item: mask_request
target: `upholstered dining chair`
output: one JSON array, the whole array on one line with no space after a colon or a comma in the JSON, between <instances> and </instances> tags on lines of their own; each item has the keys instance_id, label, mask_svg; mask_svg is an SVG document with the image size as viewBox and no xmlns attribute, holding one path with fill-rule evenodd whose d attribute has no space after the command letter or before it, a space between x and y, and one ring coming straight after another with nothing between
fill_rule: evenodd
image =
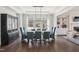
<instances>
[{"instance_id":1,"label":"upholstered dining chair","mask_svg":"<svg viewBox=\"0 0 79 59\"><path fill-rule=\"evenodd\" d=\"M24 32L22 27L20 27L21 34L22 38L23 41L24 38Z\"/></svg>"},{"instance_id":2,"label":"upholstered dining chair","mask_svg":"<svg viewBox=\"0 0 79 59\"><path fill-rule=\"evenodd\" d=\"M50 32L44 32L43 35L43 39L46 43L47 39L49 41L50 36Z\"/></svg>"},{"instance_id":3,"label":"upholstered dining chair","mask_svg":"<svg viewBox=\"0 0 79 59\"><path fill-rule=\"evenodd\" d=\"M20 27L21 34L22 38L22 40L27 38L27 34L24 27Z\"/></svg>"},{"instance_id":4,"label":"upholstered dining chair","mask_svg":"<svg viewBox=\"0 0 79 59\"><path fill-rule=\"evenodd\" d=\"M52 38L52 35L54 31L52 30L55 28L52 27L50 31L50 38Z\"/></svg>"},{"instance_id":5,"label":"upholstered dining chair","mask_svg":"<svg viewBox=\"0 0 79 59\"><path fill-rule=\"evenodd\" d=\"M23 28L24 34L24 38L27 38L27 32L24 26Z\"/></svg>"},{"instance_id":6,"label":"upholstered dining chair","mask_svg":"<svg viewBox=\"0 0 79 59\"><path fill-rule=\"evenodd\" d=\"M54 27L53 26L52 31L50 35L50 38L53 38L55 41L55 37L56 27Z\"/></svg>"},{"instance_id":7,"label":"upholstered dining chair","mask_svg":"<svg viewBox=\"0 0 79 59\"><path fill-rule=\"evenodd\" d=\"M53 36L54 41L55 39L55 37L56 27L54 27Z\"/></svg>"},{"instance_id":8,"label":"upholstered dining chair","mask_svg":"<svg viewBox=\"0 0 79 59\"><path fill-rule=\"evenodd\" d=\"M33 39L34 33L32 32L27 32L27 36L28 44L30 40L33 44Z\"/></svg>"},{"instance_id":9,"label":"upholstered dining chair","mask_svg":"<svg viewBox=\"0 0 79 59\"><path fill-rule=\"evenodd\" d=\"M38 41L38 39L41 43L41 32L40 31L36 31L35 34L35 41Z\"/></svg>"}]
</instances>

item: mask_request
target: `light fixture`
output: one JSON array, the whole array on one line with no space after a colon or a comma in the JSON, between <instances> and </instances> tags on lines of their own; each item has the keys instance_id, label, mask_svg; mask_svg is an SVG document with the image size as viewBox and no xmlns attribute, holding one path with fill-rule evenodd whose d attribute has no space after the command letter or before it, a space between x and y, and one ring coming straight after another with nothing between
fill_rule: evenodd
<instances>
[{"instance_id":1,"label":"light fixture","mask_svg":"<svg viewBox=\"0 0 79 59\"><path fill-rule=\"evenodd\" d=\"M37 15L36 12L37 12L36 8L40 8L40 12L39 10L40 14L40 21L41 19L42 15L41 17L42 13L42 7L45 7L43 6L33 6L35 9L35 21L37 18L36 19Z\"/></svg>"},{"instance_id":2,"label":"light fixture","mask_svg":"<svg viewBox=\"0 0 79 59\"><path fill-rule=\"evenodd\" d=\"M33 6L35 8L35 20L37 20L37 19L39 20L44 20L42 19L42 9L44 6ZM36 8L39 8L40 10L39 11ZM38 15L39 19L37 18L37 15ZM37 14L37 11L38 11L38 14ZM39 14L39 15L38 15ZM43 26L42 27L43 27Z\"/></svg>"}]
</instances>

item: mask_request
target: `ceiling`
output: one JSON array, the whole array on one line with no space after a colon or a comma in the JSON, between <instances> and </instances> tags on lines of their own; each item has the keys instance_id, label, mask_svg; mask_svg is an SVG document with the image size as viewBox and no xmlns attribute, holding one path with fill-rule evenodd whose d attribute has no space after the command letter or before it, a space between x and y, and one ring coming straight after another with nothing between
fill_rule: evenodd
<instances>
[{"instance_id":1,"label":"ceiling","mask_svg":"<svg viewBox=\"0 0 79 59\"><path fill-rule=\"evenodd\" d=\"M36 7L36 8L32 6L8 6L18 13L30 14L34 14L35 12L36 9L36 13L39 14L40 12L40 7ZM67 6L45 6L41 7L41 13L46 14L53 14L58 12L64 9L65 8L69 7Z\"/></svg>"},{"instance_id":2,"label":"ceiling","mask_svg":"<svg viewBox=\"0 0 79 59\"><path fill-rule=\"evenodd\" d=\"M72 14L76 15L74 14L78 15L77 14L79 15L79 6L75 6L69 10L68 11L63 13L59 15L60 17L69 16L70 14L74 15Z\"/></svg>"}]
</instances>

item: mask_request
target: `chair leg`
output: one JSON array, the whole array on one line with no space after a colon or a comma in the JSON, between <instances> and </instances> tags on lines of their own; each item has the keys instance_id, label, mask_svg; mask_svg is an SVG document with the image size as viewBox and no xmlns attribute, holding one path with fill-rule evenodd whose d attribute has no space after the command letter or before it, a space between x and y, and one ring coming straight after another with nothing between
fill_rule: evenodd
<instances>
[{"instance_id":1,"label":"chair leg","mask_svg":"<svg viewBox=\"0 0 79 59\"><path fill-rule=\"evenodd\" d=\"M49 43L49 39L48 37L48 41Z\"/></svg>"},{"instance_id":2,"label":"chair leg","mask_svg":"<svg viewBox=\"0 0 79 59\"><path fill-rule=\"evenodd\" d=\"M37 38L36 41L37 43Z\"/></svg>"},{"instance_id":3,"label":"chair leg","mask_svg":"<svg viewBox=\"0 0 79 59\"><path fill-rule=\"evenodd\" d=\"M46 43L48 40L49 39L45 39Z\"/></svg>"},{"instance_id":4,"label":"chair leg","mask_svg":"<svg viewBox=\"0 0 79 59\"><path fill-rule=\"evenodd\" d=\"M29 44L29 38L27 43Z\"/></svg>"},{"instance_id":5,"label":"chair leg","mask_svg":"<svg viewBox=\"0 0 79 59\"><path fill-rule=\"evenodd\" d=\"M41 45L41 41L42 41L40 38L40 43Z\"/></svg>"},{"instance_id":6,"label":"chair leg","mask_svg":"<svg viewBox=\"0 0 79 59\"><path fill-rule=\"evenodd\" d=\"M32 40L32 45L33 43L33 38Z\"/></svg>"},{"instance_id":7,"label":"chair leg","mask_svg":"<svg viewBox=\"0 0 79 59\"><path fill-rule=\"evenodd\" d=\"M37 41L37 39L35 37L34 43L38 42Z\"/></svg>"},{"instance_id":8,"label":"chair leg","mask_svg":"<svg viewBox=\"0 0 79 59\"><path fill-rule=\"evenodd\" d=\"M43 40L44 42L45 44L45 40Z\"/></svg>"},{"instance_id":9,"label":"chair leg","mask_svg":"<svg viewBox=\"0 0 79 59\"><path fill-rule=\"evenodd\" d=\"M45 45L46 41L46 40L44 39L43 41Z\"/></svg>"},{"instance_id":10,"label":"chair leg","mask_svg":"<svg viewBox=\"0 0 79 59\"><path fill-rule=\"evenodd\" d=\"M54 41L55 39L55 34L53 37Z\"/></svg>"}]
</instances>

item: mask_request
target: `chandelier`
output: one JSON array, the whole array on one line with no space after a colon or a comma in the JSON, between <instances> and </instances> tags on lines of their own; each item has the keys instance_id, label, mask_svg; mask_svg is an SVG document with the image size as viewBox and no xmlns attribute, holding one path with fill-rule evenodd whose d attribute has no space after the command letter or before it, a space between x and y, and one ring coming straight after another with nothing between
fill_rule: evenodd
<instances>
[{"instance_id":1,"label":"chandelier","mask_svg":"<svg viewBox=\"0 0 79 59\"><path fill-rule=\"evenodd\" d=\"M35 8L35 20L37 20L36 16L37 18L37 11L36 9L39 8L41 10L39 11L38 12L40 12L40 19L41 21L42 13L42 7L45 7L43 6L32 6Z\"/></svg>"}]
</instances>

